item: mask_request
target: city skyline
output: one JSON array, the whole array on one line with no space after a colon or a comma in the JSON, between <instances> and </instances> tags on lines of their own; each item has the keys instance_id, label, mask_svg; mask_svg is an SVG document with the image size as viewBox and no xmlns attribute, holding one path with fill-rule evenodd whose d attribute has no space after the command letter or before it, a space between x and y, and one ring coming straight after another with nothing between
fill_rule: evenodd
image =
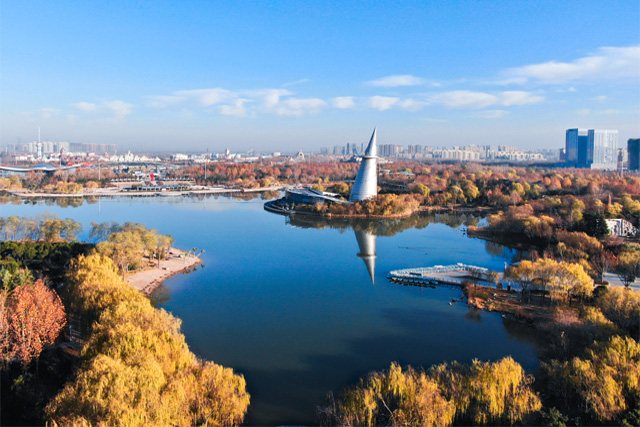
<instances>
[{"instance_id":1,"label":"city skyline","mask_svg":"<svg viewBox=\"0 0 640 427\"><path fill-rule=\"evenodd\" d=\"M32 142L41 126L43 140L117 144L119 150L152 151L221 151L228 145L239 151L250 150L315 151L320 147L364 142L362 136L378 125L381 144L448 146L465 145L507 145L525 149L563 148L566 128L617 129L621 142L640 136L640 34L638 2L509 2L440 4L433 2L304 4L280 2L270 4L223 2L202 4L71 2L4 3L1 18L2 112L1 145Z\"/></svg>"}]
</instances>

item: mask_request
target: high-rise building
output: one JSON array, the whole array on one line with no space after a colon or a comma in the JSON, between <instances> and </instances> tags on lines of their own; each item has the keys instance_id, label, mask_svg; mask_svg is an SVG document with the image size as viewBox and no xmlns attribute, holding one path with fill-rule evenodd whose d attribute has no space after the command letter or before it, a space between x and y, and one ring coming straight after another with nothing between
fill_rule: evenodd
<instances>
[{"instance_id":1,"label":"high-rise building","mask_svg":"<svg viewBox=\"0 0 640 427\"><path fill-rule=\"evenodd\" d=\"M571 166L575 167L581 164L586 164L586 153L588 138L588 130L584 129L579 129L568 129L566 132L566 148L565 153L567 166ZM582 154L582 159L580 159L580 154Z\"/></svg>"},{"instance_id":2,"label":"high-rise building","mask_svg":"<svg viewBox=\"0 0 640 427\"><path fill-rule=\"evenodd\" d=\"M363 155L360 167L358 171L354 185L351 192L350 199L352 201L360 201L368 199L377 195L377 144L376 137L377 127L373 132L371 139Z\"/></svg>"},{"instance_id":3,"label":"high-rise building","mask_svg":"<svg viewBox=\"0 0 640 427\"><path fill-rule=\"evenodd\" d=\"M590 129L588 137L587 156L586 166L593 169L610 170L617 170L618 148L618 130L594 130Z\"/></svg>"},{"instance_id":4,"label":"high-rise building","mask_svg":"<svg viewBox=\"0 0 640 427\"><path fill-rule=\"evenodd\" d=\"M634 139L628 139L627 143L628 161L628 170L640 170L640 138L636 138Z\"/></svg>"},{"instance_id":5,"label":"high-rise building","mask_svg":"<svg viewBox=\"0 0 640 427\"><path fill-rule=\"evenodd\" d=\"M618 144L618 130L570 129L566 130L566 165L572 167L597 169L606 170L617 170Z\"/></svg>"}]
</instances>

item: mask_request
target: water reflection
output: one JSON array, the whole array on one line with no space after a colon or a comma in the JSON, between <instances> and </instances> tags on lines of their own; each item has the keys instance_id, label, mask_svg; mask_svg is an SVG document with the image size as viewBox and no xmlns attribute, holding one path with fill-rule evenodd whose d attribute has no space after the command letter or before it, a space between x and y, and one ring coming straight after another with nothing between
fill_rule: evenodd
<instances>
[{"instance_id":1,"label":"water reflection","mask_svg":"<svg viewBox=\"0 0 640 427\"><path fill-rule=\"evenodd\" d=\"M360 251L357 256L364 261L366 267L370 277L372 284L375 284L375 267L376 255L375 251L376 245L376 236L364 230L355 230L355 235Z\"/></svg>"},{"instance_id":2,"label":"water reflection","mask_svg":"<svg viewBox=\"0 0 640 427\"><path fill-rule=\"evenodd\" d=\"M453 228L458 228L462 226L474 225L478 224L478 218L472 215L464 214L450 214L446 213L432 214L417 214L404 218L380 219L352 218L333 218L294 213L286 215L285 223L290 226L308 229L323 229L328 228L337 229L344 232L352 228L360 251L355 255L363 260L372 284L375 284L376 248L376 236L383 236L390 237L409 229L423 229L431 223L441 223Z\"/></svg>"}]
</instances>

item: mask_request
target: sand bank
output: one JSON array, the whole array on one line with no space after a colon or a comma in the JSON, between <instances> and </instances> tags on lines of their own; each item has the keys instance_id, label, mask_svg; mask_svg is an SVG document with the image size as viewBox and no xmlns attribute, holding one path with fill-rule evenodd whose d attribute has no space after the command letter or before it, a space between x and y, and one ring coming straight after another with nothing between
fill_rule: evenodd
<instances>
[{"instance_id":1,"label":"sand bank","mask_svg":"<svg viewBox=\"0 0 640 427\"><path fill-rule=\"evenodd\" d=\"M148 295L162 283L163 281L172 276L194 267L202 262L200 258L193 255L189 255L185 256L186 252L176 248L171 248L168 253L167 259L160 261L160 268L153 268L127 275L126 280L131 286L145 294Z\"/></svg>"}]
</instances>

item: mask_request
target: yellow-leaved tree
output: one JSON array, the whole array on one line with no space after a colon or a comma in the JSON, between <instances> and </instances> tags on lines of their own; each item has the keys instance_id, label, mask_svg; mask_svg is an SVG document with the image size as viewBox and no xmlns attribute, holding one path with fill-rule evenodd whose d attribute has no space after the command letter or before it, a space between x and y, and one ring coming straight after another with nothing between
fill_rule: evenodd
<instances>
[{"instance_id":1,"label":"yellow-leaved tree","mask_svg":"<svg viewBox=\"0 0 640 427\"><path fill-rule=\"evenodd\" d=\"M154 309L147 298L127 285L122 279L109 258L95 254L87 257L81 256L74 264L70 274L69 297L74 308L94 320L91 335L82 351L83 362L77 374L49 404L46 411L51 421L61 425L125 425L132 426L161 425L237 425L242 423L249 404L249 396L244 378L227 368L197 359L189 350L180 331L180 320L163 310Z\"/></svg>"},{"instance_id":2,"label":"yellow-leaved tree","mask_svg":"<svg viewBox=\"0 0 640 427\"><path fill-rule=\"evenodd\" d=\"M570 411L575 408L580 408L598 422L622 424L628 412L640 408L640 345L630 337L615 336L605 342L597 342L586 351L585 358L576 357L568 361L560 361L554 360L549 363L543 363L542 367L548 384L546 389L555 395L558 401L566 402L566 410Z\"/></svg>"}]
</instances>

